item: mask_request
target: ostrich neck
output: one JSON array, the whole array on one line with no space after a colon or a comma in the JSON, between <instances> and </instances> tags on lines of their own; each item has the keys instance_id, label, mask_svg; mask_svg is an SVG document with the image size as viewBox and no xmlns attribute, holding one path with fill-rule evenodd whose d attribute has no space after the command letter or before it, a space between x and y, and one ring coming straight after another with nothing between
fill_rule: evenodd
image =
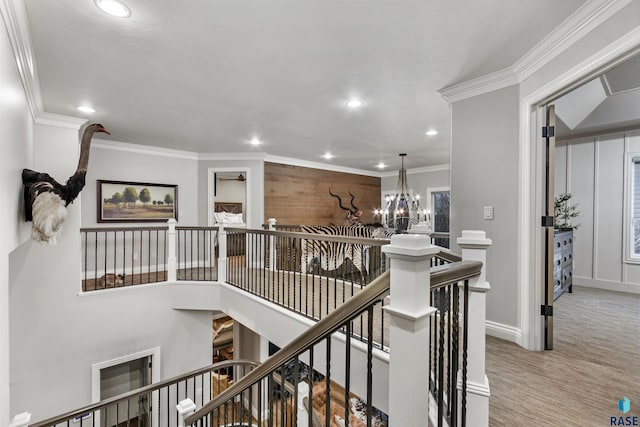
<instances>
[{"instance_id":1,"label":"ostrich neck","mask_svg":"<svg viewBox=\"0 0 640 427\"><path fill-rule=\"evenodd\" d=\"M80 156L76 172L84 170L86 171L88 166L89 157L91 140L95 131L94 129L87 129L84 133L81 142L80 152Z\"/></svg>"}]
</instances>

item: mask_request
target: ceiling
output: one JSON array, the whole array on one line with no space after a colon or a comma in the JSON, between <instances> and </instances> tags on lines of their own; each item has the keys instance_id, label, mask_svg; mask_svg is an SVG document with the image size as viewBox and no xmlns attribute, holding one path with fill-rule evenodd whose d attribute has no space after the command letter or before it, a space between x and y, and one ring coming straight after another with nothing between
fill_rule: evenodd
<instances>
[{"instance_id":1,"label":"ceiling","mask_svg":"<svg viewBox=\"0 0 640 427\"><path fill-rule=\"evenodd\" d=\"M636 55L572 91L553 101L556 107L557 125L556 135L563 141L610 131L617 131L628 128L640 128L640 55Z\"/></svg>"},{"instance_id":2,"label":"ceiling","mask_svg":"<svg viewBox=\"0 0 640 427\"><path fill-rule=\"evenodd\" d=\"M407 152L406 168L449 164L450 108L437 91L443 87L510 67L583 4L585 0L485 1L363 0L125 0L132 12L131 18L112 18L95 7L93 0L25 0L45 112L86 118L103 123L112 133L111 140L204 153L266 152L271 155L374 171L381 161L391 170L399 168L398 152ZM362 99L363 106L353 111L346 106L346 100L354 95ZM75 107L86 102L98 111L91 115L78 112ZM542 19L531 19L543 10L554 10ZM256 148L248 142L255 136L264 143ZM329 161L320 157L328 150L336 156ZM435 136L424 135L430 128L440 132Z\"/></svg>"}]
</instances>

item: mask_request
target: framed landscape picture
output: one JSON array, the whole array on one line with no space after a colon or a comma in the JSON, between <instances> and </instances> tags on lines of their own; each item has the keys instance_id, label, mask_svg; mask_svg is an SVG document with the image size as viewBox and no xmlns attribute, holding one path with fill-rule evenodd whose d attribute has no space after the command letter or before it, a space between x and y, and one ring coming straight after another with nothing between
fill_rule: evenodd
<instances>
[{"instance_id":1,"label":"framed landscape picture","mask_svg":"<svg viewBox=\"0 0 640 427\"><path fill-rule=\"evenodd\" d=\"M98 203L97 210L97 221L101 223L112 222L163 222L174 217L177 221L178 212L177 207L177 185L156 184L120 181L97 180L97 199Z\"/></svg>"}]
</instances>

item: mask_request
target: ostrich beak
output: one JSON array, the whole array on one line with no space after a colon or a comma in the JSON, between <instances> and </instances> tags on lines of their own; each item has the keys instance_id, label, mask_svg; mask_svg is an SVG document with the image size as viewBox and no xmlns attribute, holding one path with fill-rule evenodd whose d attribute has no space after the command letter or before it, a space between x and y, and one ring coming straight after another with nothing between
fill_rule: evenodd
<instances>
[{"instance_id":1,"label":"ostrich beak","mask_svg":"<svg viewBox=\"0 0 640 427\"><path fill-rule=\"evenodd\" d=\"M104 127L100 127L102 128L97 129L97 132L103 132L109 134L107 135L111 135L109 131L107 131Z\"/></svg>"}]
</instances>

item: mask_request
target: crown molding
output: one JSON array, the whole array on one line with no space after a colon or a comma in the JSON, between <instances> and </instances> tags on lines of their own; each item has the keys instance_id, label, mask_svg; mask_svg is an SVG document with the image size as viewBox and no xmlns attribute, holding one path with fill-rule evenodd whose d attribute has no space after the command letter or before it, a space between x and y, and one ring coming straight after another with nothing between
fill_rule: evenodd
<instances>
[{"instance_id":1,"label":"crown molding","mask_svg":"<svg viewBox=\"0 0 640 427\"><path fill-rule=\"evenodd\" d=\"M220 153L198 153L198 160L264 160L266 153L262 152L224 152Z\"/></svg>"},{"instance_id":2,"label":"crown molding","mask_svg":"<svg viewBox=\"0 0 640 427\"><path fill-rule=\"evenodd\" d=\"M585 3L514 64L512 68L519 80L523 81L559 55L576 42L630 3L633 0L592 0Z\"/></svg>"},{"instance_id":3,"label":"crown molding","mask_svg":"<svg viewBox=\"0 0 640 427\"><path fill-rule=\"evenodd\" d=\"M633 0L590 0L578 9L510 67L473 79L445 87L438 91L444 99L451 103L487 93L513 85L518 84L546 65L579 40L629 4Z\"/></svg>"},{"instance_id":4,"label":"crown molding","mask_svg":"<svg viewBox=\"0 0 640 427\"><path fill-rule=\"evenodd\" d=\"M378 172L359 169L346 167L323 163L285 157L269 155L267 154L264 159L267 162L277 163L295 166L311 168L345 173L368 176L381 178L381 174Z\"/></svg>"},{"instance_id":5,"label":"crown molding","mask_svg":"<svg viewBox=\"0 0 640 427\"><path fill-rule=\"evenodd\" d=\"M92 148L99 148L109 150L160 156L192 160L199 160L198 154L194 152L150 146L102 139L94 139L92 142Z\"/></svg>"},{"instance_id":6,"label":"crown molding","mask_svg":"<svg viewBox=\"0 0 640 427\"><path fill-rule=\"evenodd\" d=\"M34 121L44 113L44 109L33 51L27 14L24 0L0 0L0 11L6 26L8 35L12 48L18 71L21 79L27 101Z\"/></svg>"},{"instance_id":7,"label":"crown molding","mask_svg":"<svg viewBox=\"0 0 640 427\"><path fill-rule=\"evenodd\" d=\"M450 171L450 164L441 164L443 165L438 165L422 167L417 168L407 169L407 175L413 174L435 172L446 171ZM395 177L399 174L397 170L395 171L385 172L380 174L381 178L388 177Z\"/></svg>"},{"instance_id":8,"label":"crown molding","mask_svg":"<svg viewBox=\"0 0 640 427\"><path fill-rule=\"evenodd\" d=\"M519 83L518 78L510 66L504 69L467 81L448 86L438 91L444 99L451 103L455 102L511 86Z\"/></svg>"},{"instance_id":9,"label":"crown molding","mask_svg":"<svg viewBox=\"0 0 640 427\"><path fill-rule=\"evenodd\" d=\"M66 128L75 129L79 129L88 121L87 119L61 115L50 113L42 113L34 120L36 124L48 125L61 127Z\"/></svg>"}]
</instances>

